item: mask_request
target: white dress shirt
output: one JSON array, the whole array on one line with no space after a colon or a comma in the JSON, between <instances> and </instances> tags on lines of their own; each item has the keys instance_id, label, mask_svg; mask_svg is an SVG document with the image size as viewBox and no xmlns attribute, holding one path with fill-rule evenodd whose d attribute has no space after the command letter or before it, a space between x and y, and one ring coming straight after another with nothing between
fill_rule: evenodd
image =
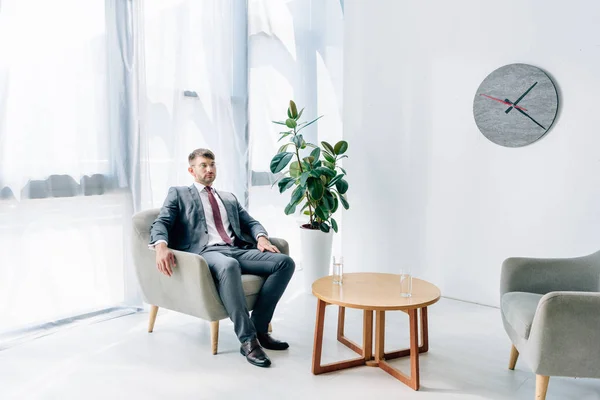
<instances>
[{"instance_id":1,"label":"white dress shirt","mask_svg":"<svg viewBox=\"0 0 600 400\"><path fill-rule=\"evenodd\" d=\"M225 243L218 232L214 218L213 210L209 200L205 185L195 182L194 181L194 185L198 191L204 211L208 234L208 241L207 246L220 245L225 245ZM217 194L216 190L213 187L213 191L217 202L221 216L222 223L226 233L231 238L232 244L234 241L234 233L230 223L226 209L221 199ZM159 240L149 246L152 248L159 243L168 243L164 240ZM256 240L262 236L268 237L263 232L257 235Z\"/></svg>"},{"instance_id":2,"label":"white dress shirt","mask_svg":"<svg viewBox=\"0 0 600 400\"><path fill-rule=\"evenodd\" d=\"M199 193L204 211L208 234L208 241L207 246L220 245L226 244L223 240L218 232L214 218L213 210L208 197L206 186L194 181L194 185ZM213 192L217 202L221 216L222 223L226 233L231 238L231 242L234 243L234 235L224 204L213 187Z\"/></svg>"}]
</instances>

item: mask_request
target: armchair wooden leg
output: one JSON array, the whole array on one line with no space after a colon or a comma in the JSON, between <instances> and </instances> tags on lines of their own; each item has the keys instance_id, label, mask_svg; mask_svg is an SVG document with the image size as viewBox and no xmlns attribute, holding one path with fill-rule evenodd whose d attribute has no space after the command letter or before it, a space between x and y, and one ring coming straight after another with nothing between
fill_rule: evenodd
<instances>
[{"instance_id":1,"label":"armchair wooden leg","mask_svg":"<svg viewBox=\"0 0 600 400\"><path fill-rule=\"evenodd\" d=\"M519 353L515 346L513 345L512 344L510 355L509 363L509 367L507 367L511 370L514 370L519 354Z\"/></svg>"},{"instance_id":2,"label":"armchair wooden leg","mask_svg":"<svg viewBox=\"0 0 600 400\"><path fill-rule=\"evenodd\" d=\"M268 325L268 332L271 333L272 331L272 326L270 322Z\"/></svg>"},{"instance_id":3,"label":"armchair wooden leg","mask_svg":"<svg viewBox=\"0 0 600 400\"><path fill-rule=\"evenodd\" d=\"M211 339L212 353L213 355L217 354L218 346L219 323L219 321L218 320L216 321L212 321L210 322L211 332Z\"/></svg>"},{"instance_id":4,"label":"armchair wooden leg","mask_svg":"<svg viewBox=\"0 0 600 400\"><path fill-rule=\"evenodd\" d=\"M549 376L540 375L536 375L536 395L535 399L538 400L545 400L549 381Z\"/></svg>"},{"instance_id":5,"label":"armchair wooden leg","mask_svg":"<svg viewBox=\"0 0 600 400\"><path fill-rule=\"evenodd\" d=\"M149 333L153 332L153 330L157 314L159 307L154 305L152 305L149 314L149 318L148 331Z\"/></svg>"}]
</instances>

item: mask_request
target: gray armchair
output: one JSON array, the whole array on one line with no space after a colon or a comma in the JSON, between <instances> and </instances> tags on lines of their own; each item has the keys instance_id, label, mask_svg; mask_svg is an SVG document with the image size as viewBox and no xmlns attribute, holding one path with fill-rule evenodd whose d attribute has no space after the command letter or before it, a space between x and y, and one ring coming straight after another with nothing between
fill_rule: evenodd
<instances>
[{"instance_id":1,"label":"gray armchair","mask_svg":"<svg viewBox=\"0 0 600 400\"><path fill-rule=\"evenodd\" d=\"M174 250L177 266L173 271L173 275L168 277L159 272L156 266L154 251L148 248L150 226L160 212L158 208L137 213L133 217L133 253L135 268L144 300L151 305L148 332L152 332L159 307L198 317L211 322L211 338L213 355L217 353L219 320L229 317L222 303L206 261L200 255ZM263 278L255 275L242 275L242 279L248 310L252 310L259 292L264 282ZM289 245L284 239L270 238L271 242L284 254L289 254Z\"/></svg>"},{"instance_id":2,"label":"gray armchair","mask_svg":"<svg viewBox=\"0 0 600 400\"><path fill-rule=\"evenodd\" d=\"M509 369L514 369L519 354L536 375L536 400L545 400L550 375L552 376L600 378L600 251L583 257L559 259L512 258L503 261L501 277L501 313L504 327L513 344L510 356Z\"/></svg>"}]
</instances>

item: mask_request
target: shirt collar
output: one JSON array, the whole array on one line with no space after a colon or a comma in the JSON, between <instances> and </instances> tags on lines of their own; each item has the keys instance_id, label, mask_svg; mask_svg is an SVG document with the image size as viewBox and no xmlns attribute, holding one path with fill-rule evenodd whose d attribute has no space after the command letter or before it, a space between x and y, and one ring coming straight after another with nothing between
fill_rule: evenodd
<instances>
[{"instance_id":1,"label":"shirt collar","mask_svg":"<svg viewBox=\"0 0 600 400\"><path fill-rule=\"evenodd\" d=\"M195 181L194 180L194 185L197 189L200 194L206 187L206 186L202 184ZM214 191L214 186L213 189Z\"/></svg>"}]
</instances>

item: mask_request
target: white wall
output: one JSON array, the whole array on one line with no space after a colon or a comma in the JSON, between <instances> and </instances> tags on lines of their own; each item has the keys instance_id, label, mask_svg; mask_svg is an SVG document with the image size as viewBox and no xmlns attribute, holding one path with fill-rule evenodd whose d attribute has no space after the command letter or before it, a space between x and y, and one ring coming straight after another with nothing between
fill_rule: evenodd
<instances>
[{"instance_id":1,"label":"white wall","mask_svg":"<svg viewBox=\"0 0 600 400\"><path fill-rule=\"evenodd\" d=\"M346 165L349 175L351 209L344 214L343 244L348 271L397 271L401 264L412 265L416 275L437 283L445 296L498 306L501 261L510 256L556 257L582 255L600 249L600 24L600 3L588 1L534 1L512 0L493 2L475 0L449 1L345 0L344 135L351 147ZM501 147L487 140L476 127L472 113L473 98L481 81L497 67L516 62L532 64L546 70L559 89L559 115L548 135L532 145L514 149Z\"/></svg>"}]
</instances>

